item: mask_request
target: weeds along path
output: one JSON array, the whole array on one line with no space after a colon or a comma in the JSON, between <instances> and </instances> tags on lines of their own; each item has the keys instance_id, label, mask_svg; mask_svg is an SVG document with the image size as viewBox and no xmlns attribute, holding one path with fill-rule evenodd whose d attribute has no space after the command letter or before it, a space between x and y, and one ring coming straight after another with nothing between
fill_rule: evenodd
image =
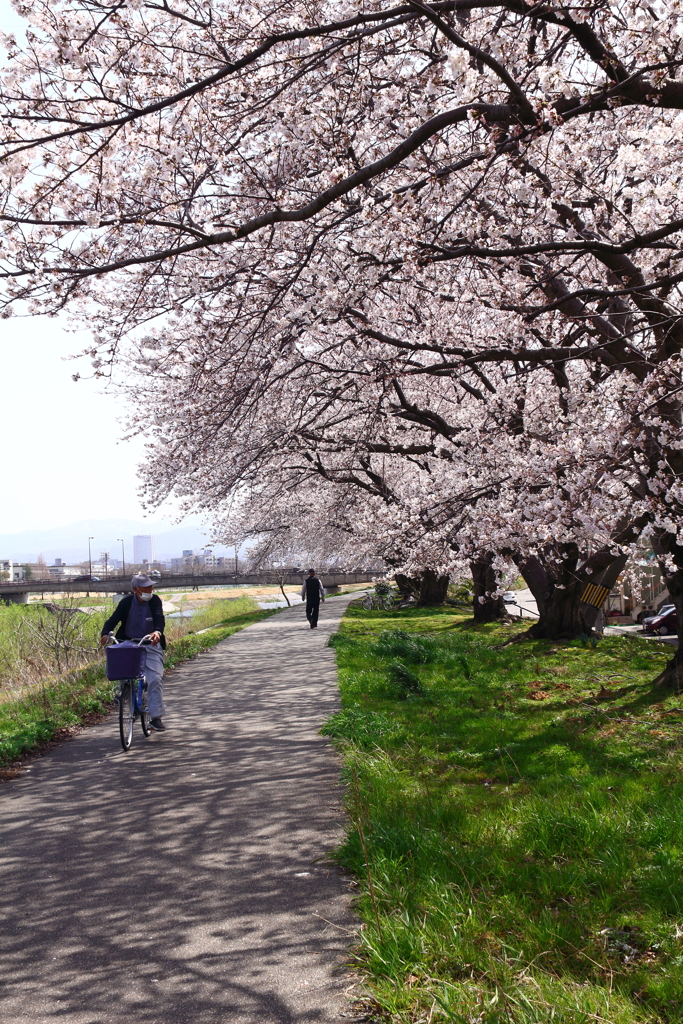
<instances>
[{"instance_id":1,"label":"weeds along path","mask_svg":"<svg viewBox=\"0 0 683 1024\"><path fill-rule=\"evenodd\" d=\"M301 605L254 624L173 673L167 681L168 731L145 742L138 726L130 753L121 752L113 717L33 763L30 772L0 787L0 1021L4 1024L130 1024L295 1024L316 1021L332 1024L349 1007L344 996L343 960L355 927L345 882L324 857L340 839L339 762L317 730L338 705L334 651L325 646L353 595L325 602L317 631L309 630Z\"/></svg>"}]
</instances>

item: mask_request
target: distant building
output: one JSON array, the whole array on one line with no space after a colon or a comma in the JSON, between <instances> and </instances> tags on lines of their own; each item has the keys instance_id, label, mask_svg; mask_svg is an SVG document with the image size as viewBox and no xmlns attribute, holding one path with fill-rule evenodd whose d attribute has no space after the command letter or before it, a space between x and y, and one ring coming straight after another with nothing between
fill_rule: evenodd
<instances>
[{"instance_id":1,"label":"distant building","mask_svg":"<svg viewBox=\"0 0 683 1024\"><path fill-rule=\"evenodd\" d=\"M56 559L55 564L48 567L48 573L51 578L61 579L64 578L68 579L83 573L82 567L78 566L71 566L67 565L60 559ZM95 567L93 564L93 571L95 571Z\"/></svg>"},{"instance_id":2,"label":"distant building","mask_svg":"<svg viewBox=\"0 0 683 1024\"><path fill-rule=\"evenodd\" d=\"M22 581L25 577L25 566L17 563L9 559L0 559L0 581Z\"/></svg>"},{"instance_id":3,"label":"distant building","mask_svg":"<svg viewBox=\"0 0 683 1024\"><path fill-rule=\"evenodd\" d=\"M220 568L224 566L225 560L223 556L217 556L209 549L205 549L200 559L201 563L207 568Z\"/></svg>"},{"instance_id":4,"label":"distant building","mask_svg":"<svg viewBox=\"0 0 683 1024\"><path fill-rule=\"evenodd\" d=\"M170 560L170 567L172 571L183 572L191 571L194 565L199 563L198 556L196 556L192 550L183 550L182 557L175 557Z\"/></svg>"},{"instance_id":5,"label":"distant building","mask_svg":"<svg viewBox=\"0 0 683 1024\"><path fill-rule=\"evenodd\" d=\"M154 538L150 535L137 535L133 537L133 558L134 564L150 563L154 561Z\"/></svg>"},{"instance_id":6,"label":"distant building","mask_svg":"<svg viewBox=\"0 0 683 1024\"><path fill-rule=\"evenodd\" d=\"M209 549L204 549L201 554L188 550L183 551L182 557L173 557L167 564L168 568L175 572L185 572L194 571L201 567L209 569L217 569L226 567L229 560L226 560L225 556L217 556Z\"/></svg>"}]
</instances>

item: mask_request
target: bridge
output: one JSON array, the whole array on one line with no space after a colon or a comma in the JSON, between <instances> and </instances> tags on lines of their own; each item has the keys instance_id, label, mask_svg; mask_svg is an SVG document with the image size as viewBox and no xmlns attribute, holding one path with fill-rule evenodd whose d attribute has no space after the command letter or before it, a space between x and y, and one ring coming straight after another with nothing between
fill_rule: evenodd
<instances>
[{"instance_id":1,"label":"bridge","mask_svg":"<svg viewBox=\"0 0 683 1024\"><path fill-rule=\"evenodd\" d=\"M0 581L0 602L27 604L30 593L51 594L104 594L129 593L131 576L119 574L96 580L66 579L62 578L34 579L19 581ZM220 572L185 574L166 574L154 582L157 589L189 588L196 589L232 586L282 586L301 585L307 571L288 571L264 570L258 573L249 574ZM319 574L326 591L332 593L345 585L371 582L374 578L384 575L384 569L372 569L358 572L332 572Z\"/></svg>"}]
</instances>

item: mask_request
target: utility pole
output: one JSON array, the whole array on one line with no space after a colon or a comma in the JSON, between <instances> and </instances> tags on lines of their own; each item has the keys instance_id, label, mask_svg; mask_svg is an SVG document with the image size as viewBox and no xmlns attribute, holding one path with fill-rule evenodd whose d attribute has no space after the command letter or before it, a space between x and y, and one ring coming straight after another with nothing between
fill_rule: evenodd
<instances>
[{"instance_id":1,"label":"utility pole","mask_svg":"<svg viewBox=\"0 0 683 1024\"><path fill-rule=\"evenodd\" d=\"M88 556L89 566L89 575L92 576L92 565L91 546L91 542L94 537L88 537L88 550L89 558Z\"/></svg>"},{"instance_id":2,"label":"utility pole","mask_svg":"<svg viewBox=\"0 0 683 1024\"><path fill-rule=\"evenodd\" d=\"M235 548L235 556L234 554L235 562L235 583L237 583L238 571L238 553L236 545Z\"/></svg>"},{"instance_id":3,"label":"utility pole","mask_svg":"<svg viewBox=\"0 0 683 1024\"><path fill-rule=\"evenodd\" d=\"M124 577L126 572L125 565L125 552L124 541L121 537L116 539L121 543L122 547L122 573Z\"/></svg>"}]
</instances>

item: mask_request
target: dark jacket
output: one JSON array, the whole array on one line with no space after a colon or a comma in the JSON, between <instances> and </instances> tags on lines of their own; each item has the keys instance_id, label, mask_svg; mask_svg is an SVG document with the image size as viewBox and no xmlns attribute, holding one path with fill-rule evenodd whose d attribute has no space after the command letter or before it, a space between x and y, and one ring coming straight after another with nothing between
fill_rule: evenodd
<instances>
[{"instance_id":1,"label":"dark jacket","mask_svg":"<svg viewBox=\"0 0 683 1024\"><path fill-rule=\"evenodd\" d=\"M321 596L322 584L319 578L315 576L309 576L304 580L302 588L302 597L304 589L305 589L307 604L316 603L320 602Z\"/></svg>"},{"instance_id":2,"label":"dark jacket","mask_svg":"<svg viewBox=\"0 0 683 1024\"><path fill-rule=\"evenodd\" d=\"M115 626L120 625L115 635L118 641L130 639L125 630L132 603L135 595L131 594L123 598L119 603L111 616L107 619L102 628L102 635L109 633ZM152 617L155 630L161 634L160 646L166 650L166 642L164 634L165 620L162 603L158 595L154 594L148 605L149 611Z\"/></svg>"}]
</instances>

